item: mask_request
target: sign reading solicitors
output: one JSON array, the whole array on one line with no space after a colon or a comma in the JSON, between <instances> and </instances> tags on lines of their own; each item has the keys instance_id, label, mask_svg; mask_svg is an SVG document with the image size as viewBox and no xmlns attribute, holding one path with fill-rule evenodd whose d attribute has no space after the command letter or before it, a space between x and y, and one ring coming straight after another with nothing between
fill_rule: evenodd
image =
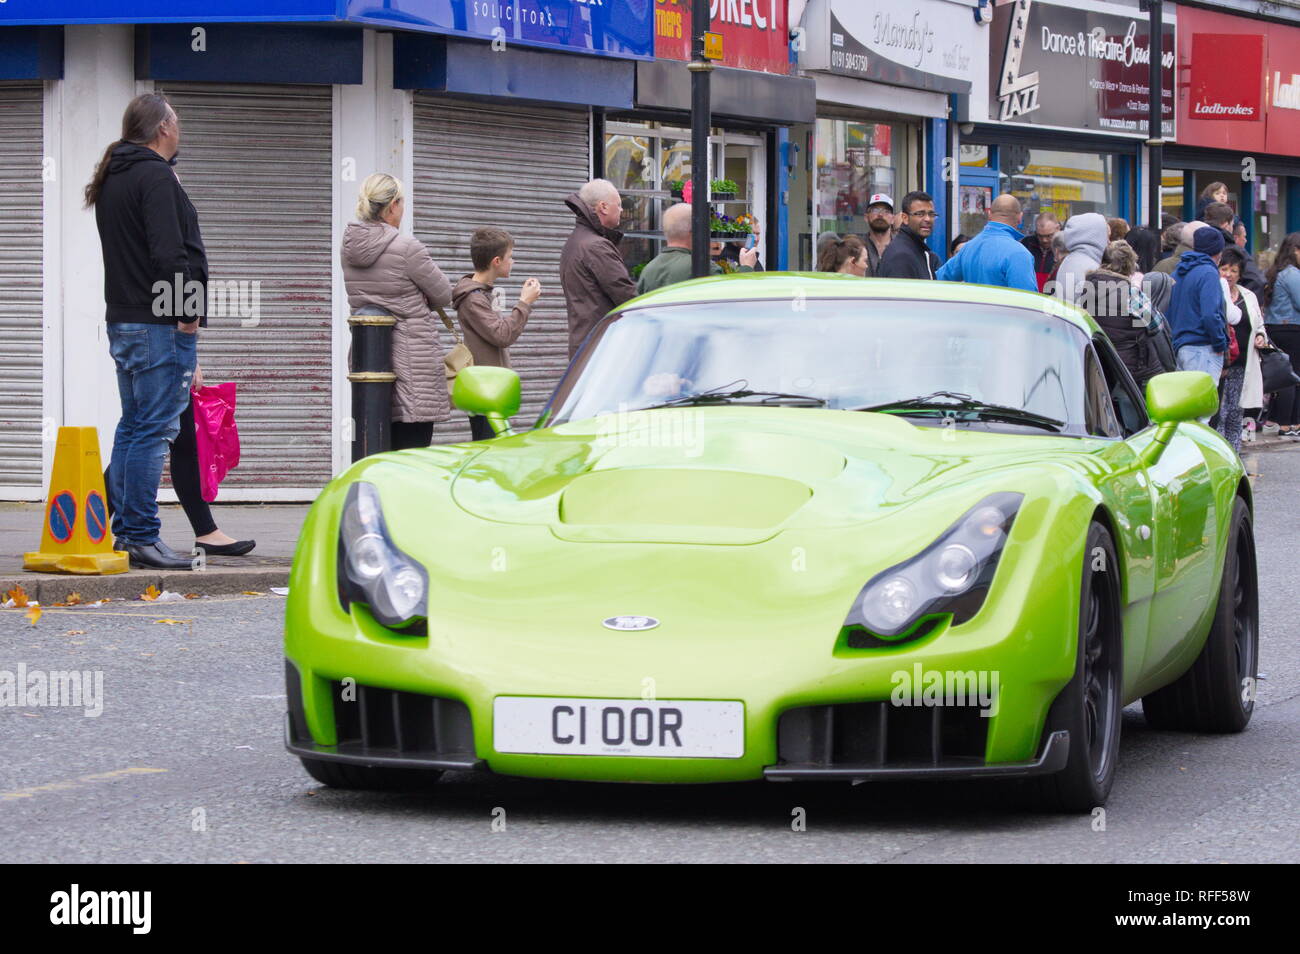
<instances>
[{"instance_id":1,"label":"sign reading solicitors","mask_svg":"<svg viewBox=\"0 0 1300 954\"><path fill-rule=\"evenodd\" d=\"M345 22L469 37L629 58L652 58L654 53L652 0L0 0L0 24L275 22Z\"/></svg>"},{"instance_id":2,"label":"sign reading solicitors","mask_svg":"<svg viewBox=\"0 0 1300 954\"><path fill-rule=\"evenodd\" d=\"M801 65L810 70L818 70L917 89L970 94L979 45L985 42L983 31L975 22L971 7L939 0L811 0L803 19L808 31L806 51L800 54Z\"/></svg>"},{"instance_id":3,"label":"sign reading solicitors","mask_svg":"<svg viewBox=\"0 0 1300 954\"><path fill-rule=\"evenodd\" d=\"M1146 17L1117 15L1077 6L1060 6L1040 0L1011 0L995 8L990 49L990 119L1008 123L1146 136L1149 123L1149 32ZM1174 99L1175 25L1169 20L1170 8L1166 6L1162 45L1162 74L1163 138L1174 136Z\"/></svg>"}]
</instances>

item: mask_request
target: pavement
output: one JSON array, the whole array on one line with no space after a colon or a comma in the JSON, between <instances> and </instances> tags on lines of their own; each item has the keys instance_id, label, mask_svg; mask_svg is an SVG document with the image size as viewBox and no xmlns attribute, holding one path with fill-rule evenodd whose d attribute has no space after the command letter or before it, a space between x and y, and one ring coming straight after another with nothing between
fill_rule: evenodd
<instances>
[{"instance_id":1,"label":"pavement","mask_svg":"<svg viewBox=\"0 0 1300 954\"><path fill-rule=\"evenodd\" d=\"M268 591L272 587L286 587L295 545L309 504L213 504L212 510L219 527L235 539L256 539L258 547L245 557L209 557L201 569L186 571L163 571L140 569L105 576L37 573L22 570L23 553L39 548L45 504L4 502L0 504L0 599L15 586L21 586L29 598L46 605L67 601L69 594L78 593L81 603L108 599L136 599L152 585L159 591L208 596ZM194 535L179 504L161 504L162 538L179 552L190 552Z\"/></svg>"}]
</instances>

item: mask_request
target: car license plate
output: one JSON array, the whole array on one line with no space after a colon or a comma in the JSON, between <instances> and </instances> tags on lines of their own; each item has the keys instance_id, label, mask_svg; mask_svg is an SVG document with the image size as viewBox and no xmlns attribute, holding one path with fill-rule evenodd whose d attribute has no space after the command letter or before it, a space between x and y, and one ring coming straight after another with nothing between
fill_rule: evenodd
<instances>
[{"instance_id":1,"label":"car license plate","mask_svg":"<svg viewBox=\"0 0 1300 954\"><path fill-rule=\"evenodd\" d=\"M744 753L744 704L736 701L654 700L529 697L497 697L494 701L494 748L500 752L531 754L566 754L607 756L740 758Z\"/></svg>"}]
</instances>

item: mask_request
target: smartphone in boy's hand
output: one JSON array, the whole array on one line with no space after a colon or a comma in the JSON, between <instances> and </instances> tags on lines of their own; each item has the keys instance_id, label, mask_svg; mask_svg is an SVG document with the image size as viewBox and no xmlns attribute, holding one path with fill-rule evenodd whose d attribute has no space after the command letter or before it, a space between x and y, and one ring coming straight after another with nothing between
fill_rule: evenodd
<instances>
[{"instance_id":1,"label":"smartphone in boy's hand","mask_svg":"<svg viewBox=\"0 0 1300 954\"><path fill-rule=\"evenodd\" d=\"M541 286L539 281L535 278L528 278L523 285L520 296L520 300L524 303L530 305L537 300L541 293Z\"/></svg>"}]
</instances>

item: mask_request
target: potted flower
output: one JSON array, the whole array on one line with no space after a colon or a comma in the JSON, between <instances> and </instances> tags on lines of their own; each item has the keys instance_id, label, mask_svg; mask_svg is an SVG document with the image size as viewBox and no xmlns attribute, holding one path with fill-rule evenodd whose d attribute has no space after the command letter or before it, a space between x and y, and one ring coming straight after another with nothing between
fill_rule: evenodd
<instances>
[{"instance_id":1,"label":"potted flower","mask_svg":"<svg viewBox=\"0 0 1300 954\"><path fill-rule=\"evenodd\" d=\"M712 199L722 201L734 200L737 196L739 191L739 186L734 180L726 179L714 179L711 183Z\"/></svg>"},{"instance_id":2,"label":"potted flower","mask_svg":"<svg viewBox=\"0 0 1300 954\"><path fill-rule=\"evenodd\" d=\"M683 196L683 191L688 180L677 179L669 182L668 187L672 197L680 200Z\"/></svg>"}]
</instances>

